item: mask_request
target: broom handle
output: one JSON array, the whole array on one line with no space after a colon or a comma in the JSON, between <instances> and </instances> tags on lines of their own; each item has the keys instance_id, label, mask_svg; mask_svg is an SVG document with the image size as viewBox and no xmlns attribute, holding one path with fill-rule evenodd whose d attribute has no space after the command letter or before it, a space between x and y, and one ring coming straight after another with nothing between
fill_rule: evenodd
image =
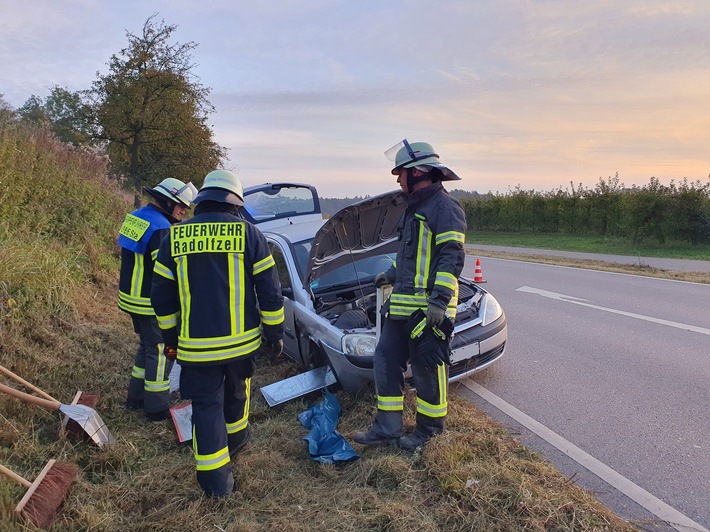
<instances>
[{"instance_id":1,"label":"broom handle","mask_svg":"<svg viewBox=\"0 0 710 532\"><path fill-rule=\"evenodd\" d=\"M53 410L57 411L60 410L61 403L44 399L25 393L0 383L0 391L25 401L36 405L51 411Z\"/></svg>"},{"instance_id":2,"label":"broom handle","mask_svg":"<svg viewBox=\"0 0 710 532\"><path fill-rule=\"evenodd\" d=\"M23 485L24 487L29 488L32 484L31 482L18 475L9 469L4 466L0 464L0 472L12 479Z\"/></svg>"},{"instance_id":3,"label":"broom handle","mask_svg":"<svg viewBox=\"0 0 710 532\"><path fill-rule=\"evenodd\" d=\"M10 370L0 365L0 372L11 378L48 400L58 402L57 400L37 387L25 380L21 377Z\"/></svg>"}]
</instances>

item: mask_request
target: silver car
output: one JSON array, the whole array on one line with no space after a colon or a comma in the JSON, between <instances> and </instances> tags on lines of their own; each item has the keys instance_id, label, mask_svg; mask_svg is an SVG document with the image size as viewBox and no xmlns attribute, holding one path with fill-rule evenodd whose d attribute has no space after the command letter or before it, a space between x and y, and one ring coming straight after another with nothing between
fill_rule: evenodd
<instances>
[{"instance_id":1,"label":"silver car","mask_svg":"<svg viewBox=\"0 0 710 532\"><path fill-rule=\"evenodd\" d=\"M285 318L284 352L306 369L329 366L344 390L354 393L366 387L373 379L373 355L377 341L380 321L379 308L387 294L373 285L375 275L388 269L395 259L398 243L398 227L406 207L405 197L398 190L372 197L344 208L329 218L324 218L316 189L309 185L293 183L274 183L245 188L245 217L258 226L267 239L278 270L284 296ZM452 348L451 382L464 378L491 365L504 354L507 340L507 321L501 305L491 294L470 280L460 277L459 296Z\"/></svg>"}]
</instances>

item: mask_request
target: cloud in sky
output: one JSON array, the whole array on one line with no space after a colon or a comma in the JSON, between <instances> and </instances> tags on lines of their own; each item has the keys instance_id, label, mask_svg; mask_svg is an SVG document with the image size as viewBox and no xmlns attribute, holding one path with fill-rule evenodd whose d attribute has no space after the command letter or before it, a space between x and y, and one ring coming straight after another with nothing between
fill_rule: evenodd
<instances>
[{"instance_id":1,"label":"cloud in sky","mask_svg":"<svg viewBox=\"0 0 710 532\"><path fill-rule=\"evenodd\" d=\"M218 142L230 149L228 166L239 170L245 184L284 179L314 182L324 196L375 194L396 187L382 152L403 138L429 141L464 180L455 186L480 192L507 190L519 184L526 189L549 190L575 182L589 186L617 172L624 184L646 184L652 175L666 181L685 178L707 180L710 167L706 136L710 128L710 110L706 104L710 78L710 4L702 0L651 0L571 2L564 0L461 0L435 4L421 0L373 1L315 0L259 2L208 0L102 2L98 0L16 2L0 0L0 93L16 107L33 94L45 96L54 84L74 90L89 88L97 70L106 73L108 58L126 45L125 32L139 33L145 20L156 11L167 24L178 24L175 40L200 43L193 55L202 84L212 88L211 100L217 111L211 118Z\"/></svg>"}]
</instances>

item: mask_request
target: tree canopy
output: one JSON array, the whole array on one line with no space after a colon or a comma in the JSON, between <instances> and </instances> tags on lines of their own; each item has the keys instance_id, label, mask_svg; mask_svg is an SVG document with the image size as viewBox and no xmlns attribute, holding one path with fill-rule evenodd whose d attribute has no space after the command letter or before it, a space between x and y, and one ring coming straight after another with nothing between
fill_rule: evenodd
<instances>
[{"instance_id":1,"label":"tree canopy","mask_svg":"<svg viewBox=\"0 0 710 532\"><path fill-rule=\"evenodd\" d=\"M140 36L127 31L128 45L108 61L109 73L104 75L97 73L97 78L88 94L93 102L97 127L97 138L104 142L111 161L111 168L114 173L126 175L137 192L144 185L154 185L166 177L173 177L199 185L208 171L218 167L226 156L226 149L216 143L207 122L208 116L215 110L207 98L210 90L202 85L192 72L193 68L191 53L197 46L195 42L175 43L170 39L177 26L156 22L154 15L146 20Z\"/></svg>"},{"instance_id":2,"label":"tree canopy","mask_svg":"<svg viewBox=\"0 0 710 532\"><path fill-rule=\"evenodd\" d=\"M85 101L80 92L72 92L65 88L55 86L50 90L50 95L43 100L34 94L17 111L22 120L37 125L49 127L61 141L70 143L77 146L93 144L95 140L94 121L93 109Z\"/></svg>"}]
</instances>

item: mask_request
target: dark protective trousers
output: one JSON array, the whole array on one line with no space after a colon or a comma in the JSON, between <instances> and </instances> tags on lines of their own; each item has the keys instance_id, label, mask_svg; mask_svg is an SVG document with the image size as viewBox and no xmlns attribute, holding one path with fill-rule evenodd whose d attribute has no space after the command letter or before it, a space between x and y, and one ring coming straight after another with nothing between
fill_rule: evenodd
<instances>
[{"instance_id":1,"label":"dark protective trousers","mask_svg":"<svg viewBox=\"0 0 710 532\"><path fill-rule=\"evenodd\" d=\"M250 402L250 385L254 370L254 360L250 358L245 360L239 359L222 365L182 365L180 379L181 396L192 401L192 421L193 449L196 462L196 473L198 482L208 497L223 497L233 492L234 480L230 458L230 450L234 450L239 440L240 432L247 428Z\"/></svg>"},{"instance_id":2,"label":"dark protective trousers","mask_svg":"<svg viewBox=\"0 0 710 532\"><path fill-rule=\"evenodd\" d=\"M384 323L381 335L374 356L374 370L378 404L377 414L371 430L384 437L397 438L401 436L403 425L402 419L404 400L404 374L409 360L417 396L416 430L427 435L437 434L443 431L447 409L448 367L443 364L432 370L422 367L415 358L410 361L410 349L409 337L405 329L406 320L394 320L387 318Z\"/></svg>"},{"instance_id":3,"label":"dark protective trousers","mask_svg":"<svg viewBox=\"0 0 710 532\"><path fill-rule=\"evenodd\" d=\"M139 337L139 346L136 354L129 384L127 397L128 403L138 404L143 403L144 412L148 414L160 413L170 409L170 388L169 375L174 362L169 360L163 354L163 341L156 317L131 314L134 328Z\"/></svg>"}]
</instances>

